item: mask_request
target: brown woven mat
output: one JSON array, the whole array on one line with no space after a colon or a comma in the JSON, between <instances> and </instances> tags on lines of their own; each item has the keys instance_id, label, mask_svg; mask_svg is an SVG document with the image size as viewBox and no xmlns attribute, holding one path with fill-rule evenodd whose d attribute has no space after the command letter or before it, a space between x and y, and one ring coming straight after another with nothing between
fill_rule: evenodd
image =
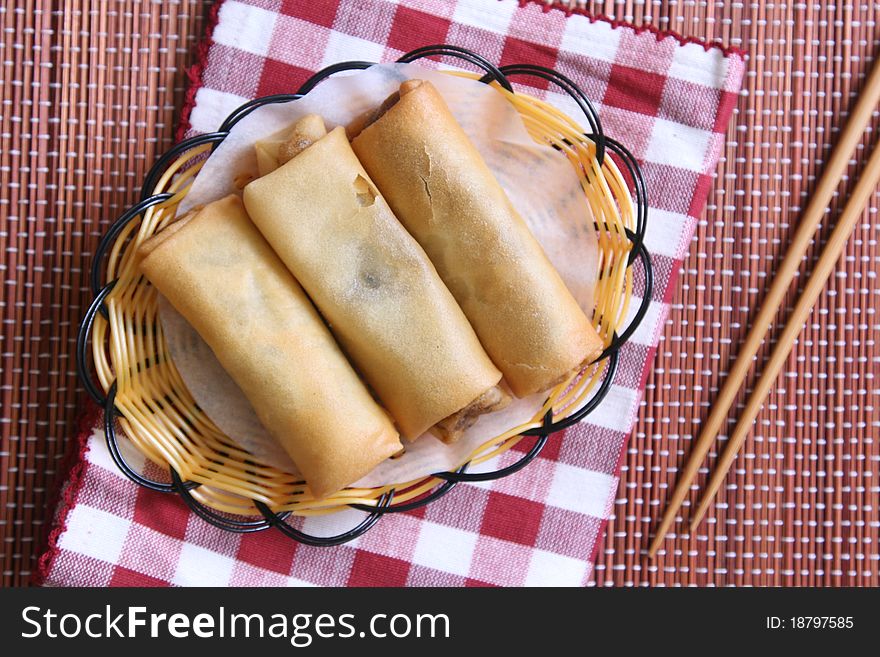
<instances>
[{"instance_id":1,"label":"brown woven mat","mask_svg":"<svg viewBox=\"0 0 880 657\"><path fill-rule=\"evenodd\" d=\"M851 94L878 48L877 9L866 1L836 8L826 3L735 3L696 1L588 2L592 11L743 47L750 52L749 73L713 194L687 261L625 465L618 501L596 569L596 584L879 585L878 503L880 416L876 410L880 364L877 272L880 267L876 202L849 242L845 258L817 307L712 513L696 535L668 540L666 553L650 564L641 554L680 464L754 310L851 101ZM86 402L75 378L73 353L76 325L84 309L90 254L108 223L135 199L144 171L170 143L184 88L183 68L189 63L208 8L203 2L142 3L122 0L105 3L43 2L5 3L3 10L0 172L2 307L0 494L3 584L26 584L43 531L47 500L78 410Z\"/></svg>"},{"instance_id":2,"label":"brown woven mat","mask_svg":"<svg viewBox=\"0 0 880 657\"><path fill-rule=\"evenodd\" d=\"M47 502L78 412L87 402L75 374L74 344L77 325L85 309L91 255L108 223L135 200L144 174L157 156L171 145L176 114L185 93L185 68L194 60L193 44L202 30L206 8L202 2L181 0L167 3L115 2L5 2L2 15L2 142L0 146L0 245L2 249L2 392L2 447L0 451L0 526L3 582L8 585L27 583L44 531Z\"/></svg>"}]
</instances>

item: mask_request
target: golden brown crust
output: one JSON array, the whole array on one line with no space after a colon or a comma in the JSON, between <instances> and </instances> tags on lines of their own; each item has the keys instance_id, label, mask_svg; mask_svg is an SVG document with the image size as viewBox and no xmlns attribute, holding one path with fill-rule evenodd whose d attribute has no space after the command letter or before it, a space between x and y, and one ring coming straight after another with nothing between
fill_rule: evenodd
<instances>
[{"instance_id":1,"label":"golden brown crust","mask_svg":"<svg viewBox=\"0 0 880 657\"><path fill-rule=\"evenodd\" d=\"M337 128L269 175L255 181L245 188L244 201L256 225L312 298L348 355L394 418L403 435L413 440L434 424L465 407L499 382L501 375L482 348L471 326L419 245L398 222L353 153L342 128Z\"/></svg>"},{"instance_id":2,"label":"golden brown crust","mask_svg":"<svg viewBox=\"0 0 880 657\"><path fill-rule=\"evenodd\" d=\"M152 236L143 242L138 249L137 255L141 260L157 248L164 242L169 239L195 217L200 208L194 208L175 220L158 233Z\"/></svg>"},{"instance_id":3,"label":"golden brown crust","mask_svg":"<svg viewBox=\"0 0 880 657\"><path fill-rule=\"evenodd\" d=\"M377 405L344 356L303 291L247 217L240 199L233 195L212 203L173 225L142 246L141 270L198 332L251 403L264 426L292 457L316 497L324 497L355 481L400 449L397 433L386 413Z\"/></svg>"},{"instance_id":4,"label":"golden brown crust","mask_svg":"<svg viewBox=\"0 0 880 657\"><path fill-rule=\"evenodd\" d=\"M601 352L602 341L469 139L459 126L431 83L411 84L399 93L399 99L352 141L352 147L399 219L420 243L477 332L481 342L517 397L548 389L572 371Z\"/></svg>"}]
</instances>

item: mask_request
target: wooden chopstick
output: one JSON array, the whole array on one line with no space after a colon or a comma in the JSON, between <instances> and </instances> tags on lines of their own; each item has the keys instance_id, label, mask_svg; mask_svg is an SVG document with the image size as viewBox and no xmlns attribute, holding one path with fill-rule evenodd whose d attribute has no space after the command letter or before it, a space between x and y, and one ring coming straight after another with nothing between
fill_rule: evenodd
<instances>
[{"instance_id":1,"label":"wooden chopstick","mask_svg":"<svg viewBox=\"0 0 880 657\"><path fill-rule=\"evenodd\" d=\"M754 388L731 436L696 509L691 517L691 530L696 528L723 482L765 399L791 351L794 343L841 255L848 239L880 181L880 147L875 147L865 168L797 302Z\"/></svg>"},{"instance_id":2,"label":"wooden chopstick","mask_svg":"<svg viewBox=\"0 0 880 657\"><path fill-rule=\"evenodd\" d=\"M678 512L705 457L718 434L740 387L797 271L832 198L861 139L880 100L880 59L876 60L844 130L830 157L770 288L746 338L714 404L678 481L648 551L651 558L655 556ZM727 468L732 461L739 444L735 445L731 441L728 460ZM756 406L760 407L765 396L754 396ZM718 483L723 480L726 470L719 467ZM832 268L839 255L839 250L827 266ZM867 169L863 178L866 188L870 183ZM828 274L823 279L817 279L820 291ZM742 431L744 437L751 425L750 420ZM844 233L840 248L852 229L850 224L850 230ZM764 384L769 388L775 375ZM815 298L807 306L808 311Z\"/></svg>"}]
</instances>

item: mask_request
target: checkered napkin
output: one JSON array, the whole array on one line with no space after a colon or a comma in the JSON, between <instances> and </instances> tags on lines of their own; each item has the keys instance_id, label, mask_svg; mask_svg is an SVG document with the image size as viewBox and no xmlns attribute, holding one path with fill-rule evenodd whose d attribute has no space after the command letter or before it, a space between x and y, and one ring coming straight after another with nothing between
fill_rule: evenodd
<instances>
[{"instance_id":1,"label":"checkered napkin","mask_svg":"<svg viewBox=\"0 0 880 657\"><path fill-rule=\"evenodd\" d=\"M679 271L710 187L745 67L739 52L581 14L549 9L540 3L490 0L342 0L338 3L270 0L227 0L217 7L215 27L195 69L180 134L213 131L240 103L257 96L295 90L313 71L343 60L390 61L419 46L444 42L469 48L500 64L531 63L552 67L575 80L598 107L606 133L624 143L642 164L651 204L646 242L652 256L656 284L647 317L622 351L620 366L609 395L587 421L552 437L540 457L517 474L493 482L461 485L444 497L417 511L387 516L358 540L332 549L299 545L273 530L243 536L221 531L194 517L176 496L150 492L125 480L110 460L101 431L87 427L57 517L58 523L39 568L48 585L583 585L591 579L593 560L614 501L620 464ZM544 86L528 89L578 116L569 99ZM519 447L500 456L493 465L500 468L523 456ZM304 530L327 533L320 519L300 521ZM141 462L145 473L162 478L157 466Z\"/></svg>"}]
</instances>

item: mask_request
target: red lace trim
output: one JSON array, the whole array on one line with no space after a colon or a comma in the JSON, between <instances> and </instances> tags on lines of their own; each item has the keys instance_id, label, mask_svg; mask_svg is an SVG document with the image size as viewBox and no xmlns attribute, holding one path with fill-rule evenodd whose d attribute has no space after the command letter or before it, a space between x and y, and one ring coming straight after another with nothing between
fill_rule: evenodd
<instances>
[{"instance_id":1,"label":"red lace trim","mask_svg":"<svg viewBox=\"0 0 880 657\"><path fill-rule=\"evenodd\" d=\"M58 541L66 529L68 516L81 489L83 476L87 463L85 458L89 449L88 440L101 416L101 409L90 402L87 410L83 412L77 422L76 437L72 442L59 469L59 476L47 507L54 510L54 522L50 521L47 525L50 529L36 567L31 576L31 585L41 586L47 579L59 550Z\"/></svg>"},{"instance_id":2,"label":"red lace trim","mask_svg":"<svg viewBox=\"0 0 880 657\"><path fill-rule=\"evenodd\" d=\"M197 46L195 54L197 62L186 70L186 75L189 82L185 96L178 127L175 136L177 142L182 140L191 126L190 119L191 113L195 105L195 98L198 91L203 85L203 73L207 63L208 54L213 42L213 33L219 19L219 12L223 3L222 0L215 3L209 14L204 36Z\"/></svg>"}]
</instances>

